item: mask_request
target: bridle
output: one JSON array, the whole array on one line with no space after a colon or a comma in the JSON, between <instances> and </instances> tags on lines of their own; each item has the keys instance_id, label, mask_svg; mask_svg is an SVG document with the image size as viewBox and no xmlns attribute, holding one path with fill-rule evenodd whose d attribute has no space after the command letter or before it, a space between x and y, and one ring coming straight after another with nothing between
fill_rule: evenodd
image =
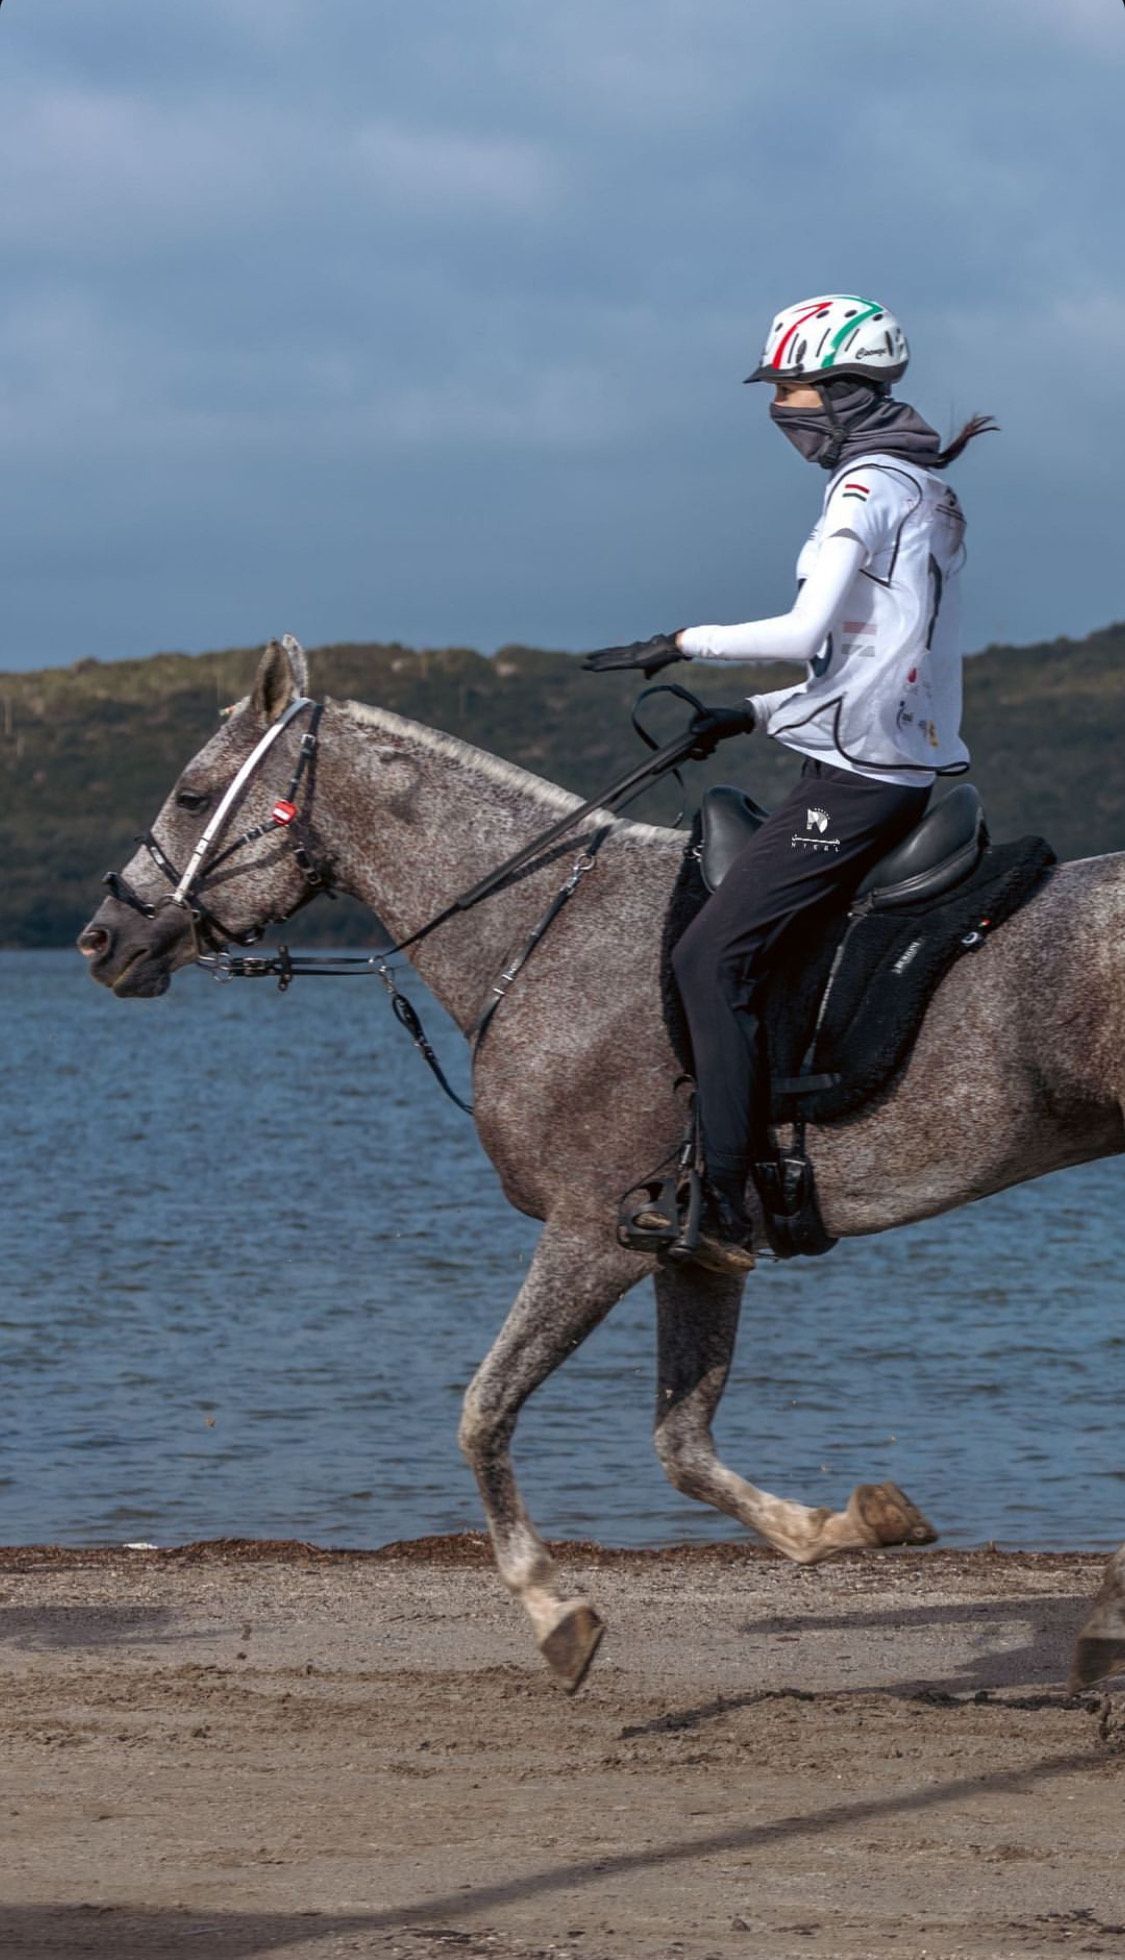
<instances>
[{"instance_id":1,"label":"bridle","mask_svg":"<svg viewBox=\"0 0 1125 1960\"><path fill-rule=\"evenodd\" d=\"M181 873L150 829L136 838L173 890L158 904L143 899L119 872L108 872L103 882L113 897L147 918L153 918L164 905L176 905L188 914L197 958L208 948L219 954L225 945L251 946L261 938L267 926L288 918L319 891L332 889L331 870L314 854L309 819L315 783L315 765L323 704L298 695L270 725L232 779L193 848ZM306 888L289 912L239 932L224 924L204 901L201 894L216 881L216 873L244 848L277 830L285 832ZM301 736L295 766L285 796L276 800L267 820L248 829L222 849L213 850L229 818L275 743L297 716L310 710L308 727ZM305 810L297 803L303 780L308 790Z\"/></svg>"},{"instance_id":2,"label":"bridle","mask_svg":"<svg viewBox=\"0 0 1125 1960\"><path fill-rule=\"evenodd\" d=\"M653 694L670 694L690 704L694 719L682 734L660 748L633 715L634 726L653 754L604 792L566 814L406 937L372 955L293 955L282 945L275 954L243 958L226 951L229 945L248 947L259 941L267 927L288 918L319 891L333 892L331 868L312 851L309 818L315 787L315 767L323 705L298 695L266 731L237 772L196 843L181 874L150 830L136 838L173 889L158 905L140 898L121 873L109 872L103 881L113 897L149 919L170 903L187 911L197 963L219 979L273 976L284 991L299 974L330 976L374 974L385 982L394 1011L447 1095L470 1115L473 1109L449 1085L412 1005L397 988L388 961L507 886L522 872L552 860L546 854L568 833L595 814L603 819L585 839L564 883L499 976L468 1033L475 1052L510 985L589 871L614 824L605 815L620 810L662 776L689 759L705 759L720 738L707 726L708 710L696 696L677 684L663 683L644 689L636 704ZM224 925L200 896L237 852L275 830L285 830L306 888L290 911L239 933ZM229 816L278 737L305 710L311 711L286 796L274 802L269 817L209 857ZM303 812L296 801L305 778L308 798Z\"/></svg>"}]
</instances>

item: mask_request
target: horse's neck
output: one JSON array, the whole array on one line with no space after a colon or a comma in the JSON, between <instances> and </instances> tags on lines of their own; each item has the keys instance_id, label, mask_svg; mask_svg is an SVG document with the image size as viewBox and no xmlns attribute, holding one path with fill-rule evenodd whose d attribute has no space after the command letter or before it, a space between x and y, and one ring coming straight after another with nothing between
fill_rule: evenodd
<instances>
[{"instance_id":1,"label":"horse's neck","mask_svg":"<svg viewBox=\"0 0 1125 1960\"><path fill-rule=\"evenodd\" d=\"M332 704L326 723L315 819L329 846L339 887L372 908L396 942L406 939L519 848L580 803L578 798L480 751L386 711L357 709L355 704ZM445 924L410 953L411 963L464 1030L472 1024L503 959L563 879L568 859L564 858Z\"/></svg>"}]
</instances>

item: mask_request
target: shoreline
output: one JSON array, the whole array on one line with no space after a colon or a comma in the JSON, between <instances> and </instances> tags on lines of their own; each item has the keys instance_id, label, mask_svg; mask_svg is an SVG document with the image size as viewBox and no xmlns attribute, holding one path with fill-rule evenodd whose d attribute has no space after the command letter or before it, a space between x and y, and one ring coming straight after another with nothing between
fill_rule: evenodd
<instances>
[{"instance_id":1,"label":"shoreline","mask_svg":"<svg viewBox=\"0 0 1125 1960\"><path fill-rule=\"evenodd\" d=\"M495 1569L489 1535L482 1530L426 1535L370 1547L323 1545L311 1540L219 1536L170 1546L127 1541L72 1545L48 1542L0 1546L0 1573L57 1568L63 1565L94 1569L121 1559L173 1566L188 1564L408 1564ZM611 1567L713 1566L726 1567L756 1564L801 1571L777 1551L750 1540L680 1541L660 1546L608 1546L592 1539L545 1539L554 1560L595 1569ZM1120 1541L1094 1546L1040 1549L989 1543L976 1546L895 1547L848 1552L823 1563L835 1566L884 1559L915 1564L922 1561L943 1571L959 1565L1001 1570L1005 1564L1031 1564L1045 1571L1072 1566L1075 1561L1109 1560Z\"/></svg>"}]
</instances>

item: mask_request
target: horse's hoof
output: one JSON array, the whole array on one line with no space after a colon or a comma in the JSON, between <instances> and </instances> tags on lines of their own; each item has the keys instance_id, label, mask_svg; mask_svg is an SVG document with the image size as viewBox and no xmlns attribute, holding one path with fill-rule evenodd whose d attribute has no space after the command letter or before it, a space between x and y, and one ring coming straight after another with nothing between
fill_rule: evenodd
<instances>
[{"instance_id":1,"label":"horse's hoof","mask_svg":"<svg viewBox=\"0 0 1125 1960\"><path fill-rule=\"evenodd\" d=\"M938 1535L930 1523L898 1486L889 1481L876 1485L860 1485L853 1493L847 1509L861 1529L868 1544L874 1546L907 1545L925 1545L935 1542Z\"/></svg>"},{"instance_id":2,"label":"horse's hoof","mask_svg":"<svg viewBox=\"0 0 1125 1960\"><path fill-rule=\"evenodd\" d=\"M1074 1695L1104 1678L1125 1668L1125 1640L1097 1638L1083 1635L1077 1640L1067 1684L1067 1693Z\"/></svg>"},{"instance_id":3,"label":"horse's hoof","mask_svg":"<svg viewBox=\"0 0 1125 1960\"><path fill-rule=\"evenodd\" d=\"M540 1643L540 1650L549 1667L568 1693L574 1693L584 1680L605 1632L604 1623L590 1606L583 1603L570 1608Z\"/></svg>"},{"instance_id":4,"label":"horse's hoof","mask_svg":"<svg viewBox=\"0 0 1125 1960\"><path fill-rule=\"evenodd\" d=\"M1067 1690L1074 1693L1125 1666L1125 1547L1111 1561L1092 1609L1078 1636Z\"/></svg>"}]
</instances>

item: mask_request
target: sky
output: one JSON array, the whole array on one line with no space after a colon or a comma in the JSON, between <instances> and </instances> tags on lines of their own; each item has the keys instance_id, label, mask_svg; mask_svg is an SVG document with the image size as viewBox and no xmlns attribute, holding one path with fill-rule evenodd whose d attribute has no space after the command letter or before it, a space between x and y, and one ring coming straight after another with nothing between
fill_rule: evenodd
<instances>
[{"instance_id":1,"label":"sky","mask_svg":"<svg viewBox=\"0 0 1125 1960\"><path fill-rule=\"evenodd\" d=\"M259 642L287 630L311 645L356 638L430 645L589 647L701 621L762 617L791 603L794 558L818 510L824 479L769 425L765 389L741 387L779 306L825 290L874 295L904 322L914 359L900 388L945 434L976 409L1000 420L953 470L969 519L966 644L1077 636L1125 615L1121 506L1125 426L1125 8L1116 0L926 0L869 9L822 0L781 7L752 0L349 0L3 0L0 40L0 668Z\"/></svg>"}]
</instances>

